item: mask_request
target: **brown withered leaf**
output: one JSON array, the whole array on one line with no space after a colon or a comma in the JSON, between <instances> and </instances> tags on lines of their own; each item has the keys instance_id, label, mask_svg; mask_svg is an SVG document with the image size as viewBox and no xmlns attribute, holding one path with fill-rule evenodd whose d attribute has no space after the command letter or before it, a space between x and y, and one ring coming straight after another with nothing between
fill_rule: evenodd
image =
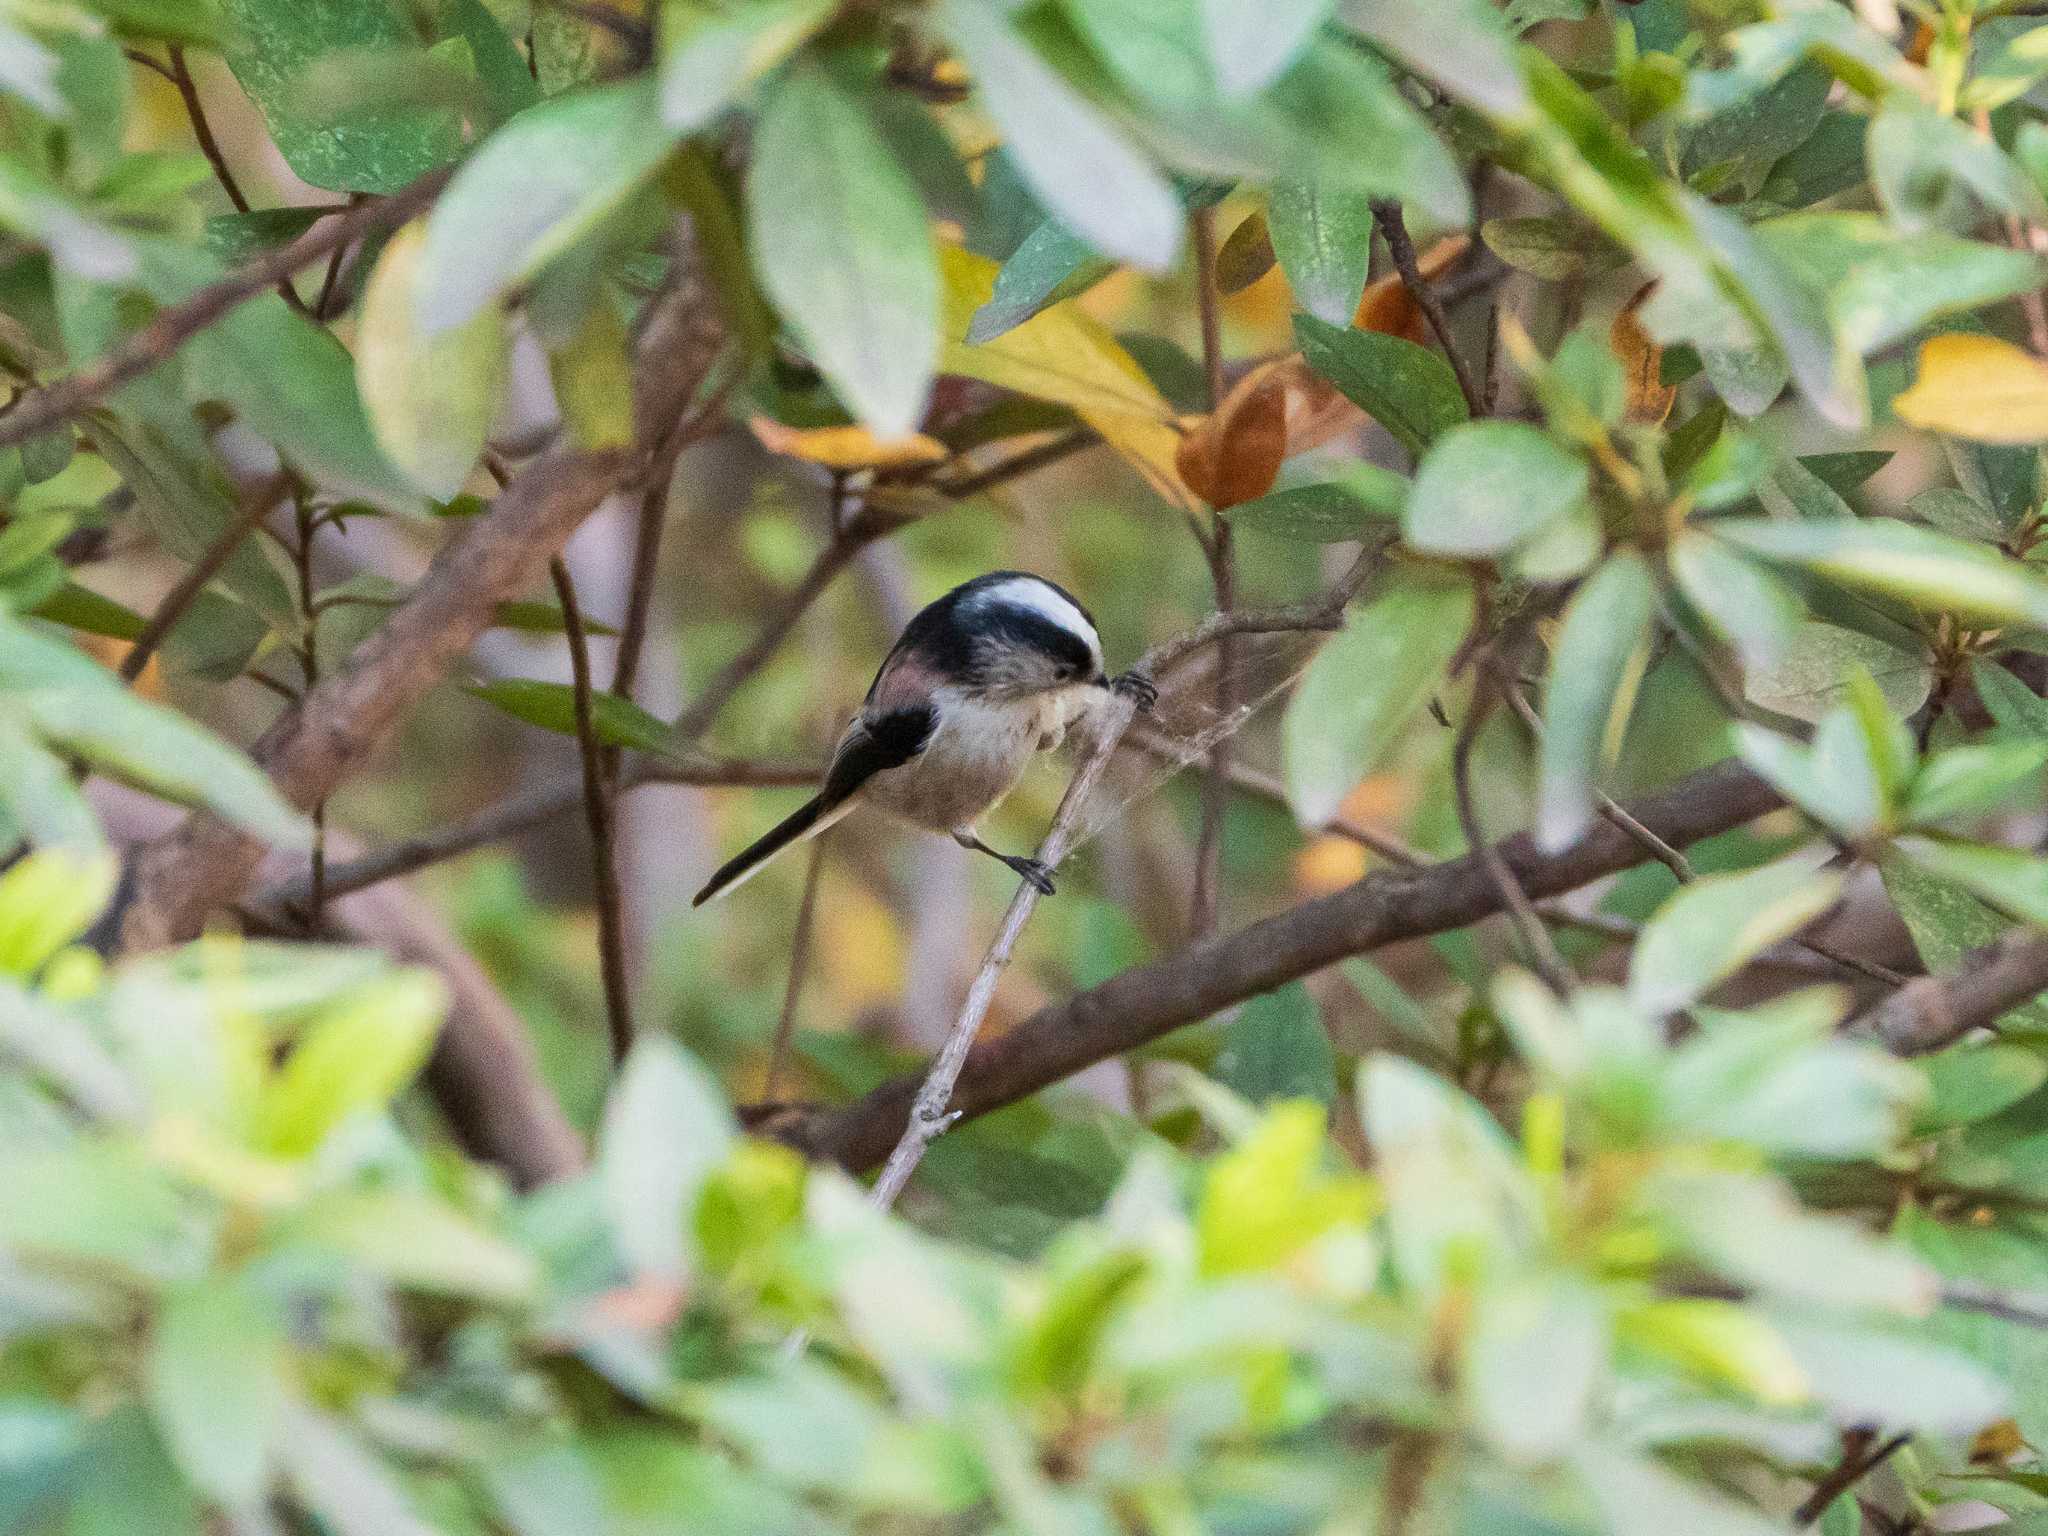
<instances>
[{"instance_id":1,"label":"brown withered leaf","mask_svg":"<svg viewBox=\"0 0 2048 1536\"><path fill-rule=\"evenodd\" d=\"M1288 449L1287 391L1283 380L1262 367L1241 381L1209 416L1203 418L1181 442L1176 454L1176 467L1182 480L1215 509L1222 510L1257 498L1271 489Z\"/></svg>"},{"instance_id":2,"label":"brown withered leaf","mask_svg":"<svg viewBox=\"0 0 2048 1536\"><path fill-rule=\"evenodd\" d=\"M1654 281L1643 286L1616 315L1610 327L1610 347L1623 366L1626 383L1626 418L1633 422L1656 425L1667 420L1675 399L1676 389L1661 382L1662 349L1637 319L1637 312L1657 286Z\"/></svg>"},{"instance_id":3,"label":"brown withered leaf","mask_svg":"<svg viewBox=\"0 0 2048 1536\"><path fill-rule=\"evenodd\" d=\"M1421 344L1425 342L1425 318L1397 272L1390 272L1365 286L1353 319L1353 327L1398 336ZM1470 246L1469 236L1457 235L1439 240L1417 258L1418 271L1425 281L1434 282L1460 260Z\"/></svg>"},{"instance_id":4,"label":"brown withered leaf","mask_svg":"<svg viewBox=\"0 0 2048 1536\"><path fill-rule=\"evenodd\" d=\"M1218 251L1216 261L1217 286L1222 294L1233 295L1251 286L1271 270L1276 261L1265 213L1253 212L1235 226Z\"/></svg>"},{"instance_id":5,"label":"brown withered leaf","mask_svg":"<svg viewBox=\"0 0 2048 1536\"><path fill-rule=\"evenodd\" d=\"M880 439L863 426L853 425L813 428L794 428L759 414L749 418L749 428L760 443L771 452L792 456L835 470L905 468L942 462L949 456L949 450L937 440L920 432L893 439Z\"/></svg>"}]
</instances>

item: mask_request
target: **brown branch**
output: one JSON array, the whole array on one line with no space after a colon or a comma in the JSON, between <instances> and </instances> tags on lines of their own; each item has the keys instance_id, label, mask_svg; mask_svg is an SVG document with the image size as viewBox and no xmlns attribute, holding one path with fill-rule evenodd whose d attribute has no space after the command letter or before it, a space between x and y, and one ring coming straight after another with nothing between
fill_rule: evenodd
<instances>
[{"instance_id":1,"label":"brown branch","mask_svg":"<svg viewBox=\"0 0 2048 1536\"><path fill-rule=\"evenodd\" d=\"M174 43L168 45L169 68L164 72L178 90L194 137L222 189L237 212L244 214L251 212L251 206L226 162L220 146L211 129L182 45Z\"/></svg>"},{"instance_id":2,"label":"brown branch","mask_svg":"<svg viewBox=\"0 0 2048 1536\"><path fill-rule=\"evenodd\" d=\"M962 500L1067 458L1099 441L1094 432L1078 427L1030 448L1017 452L985 468L952 480L934 480L929 483L931 489L950 499Z\"/></svg>"},{"instance_id":3,"label":"brown branch","mask_svg":"<svg viewBox=\"0 0 2048 1536\"><path fill-rule=\"evenodd\" d=\"M656 299L635 369L635 445L632 451L558 451L527 465L484 515L472 520L441 548L417 587L339 668L278 719L253 751L288 802L307 808L327 796L376 749L493 622L497 605L529 589L575 529L609 493L637 490L664 453L710 430L717 416L694 407L726 339L715 300L688 264L678 264L671 282ZM113 919L123 949L159 948L196 934L209 912L233 903L248 884L263 850L248 835L210 815L194 814L172 833L142 848L131 863L126 906ZM419 182L405 192L372 207L382 212L420 189ZM355 214L331 222L348 227Z\"/></svg>"},{"instance_id":4,"label":"brown branch","mask_svg":"<svg viewBox=\"0 0 2048 1536\"><path fill-rule=\"evenodd\" d=\"M1428 280L1422 276L1399 201L1382 200L1372 203L1372 211L1404 287L1424 313L1449 362L1472 417L1479 418L1486 414L1485 396L1456 345L1444 305Z\"/></svg>"},{"instance_id":5,"label":"brown branch","mask_svg":"<svg viewBox=\"0 0 2048 1536\"><path fill-rule=\"evenodd\" d=\"M312 552L316 523L303 485L294 488L296 543L293 553L303 633L300 640L301 692L310 692L319 682L318 625L319 609L316 603ZM327 853L326 801L324 797L312 805L313 838L309 856L310 890L305 913L306 926L314 931L321 927L326 896L325 885Z\"/></svg>"},{"instance_id":6,"label":"brown branch","mask_svg":"<svg viewBox=\"0 0 2048 1536\"><path fill-rule=\"evenodd\" d=\"M1099 1061L1111 1059L1218 1011L1346 958L1404 940L1461 928L1499 911L1502 901L1477 852L1427 869L1376 872L1346 888L1110 979L1038 1013L968 1054L949 1107L968 1118L1011 1104ZM1723 762L1630 809L1637 819L1677 847L1739 826L1782 803L1769 785L1734 762ZM852 1104L804 1117L784 1132L800 1148L859 1169L885 1157L904 1126L922 1075L892 1080ZM1532 899L1555 897L1640 862L1640 845L1620 830L1601 822L1556 856L1540 855L1526 834L1505 840L1496 852Z\"/></svg>"},{"instance_id":7,"label":"brown branch","mask_svg":"<svg viewBox=\"0 0 2048 1536\"><path fill-rule=\"evenodd\" d=\"M573 581L565 563L558 557L549 562L550 575L560 605L571 660L574 716L582 771L583 802L589 830L598 927L600 969L613 1065L622 1064L636 1037L624 953L624 924L616 865L612 810L593 711L591 669L586 636Z\"/></svg>"},{"instance_id":8,"label":"brown branch","mask_svg":"<svg viewBox=\"0 0 2048 1536\"><path fill-rule=\"evenodd\" d=\"M1988 1316L2029 1327L2048 1328L2048 1297L2038 1293L2013 1292L1968 1282L1950 1281L1942 1287L1940 1298L1943 1306Z\"/></svg>"},{"instance_id":9,"label":"brown branch","mask_svg":"<svg viewBox=\"0 0 2048 1536\"><path fill-rule=\"evenodd\" d=\"M2048 936L2022 928L1964 956L1957 969L1944 975L1913 978L1848 1024L1849 1032L1877 1040L1898 1055L1916 1055L1938 1050L1976 1029L1988 1027L2007 1012L2048 990Z\"/></svg>"},{"instance_id":10,"label":"brown branch","mask_svg":"<svg viewBox=\"0 0 2048 1536\"><path fill-rule=\"evenodd\" d=\"M1821 1519L1835 1499L1851 1488L1912 1439L1911 1432L1902 1432L1872 1449L1865 1449L1859 1454L1845 1454L1841 1463L1817 1483L1812 1493L1793 1513L1792 1522L1796 1528L1808 1526Z\"/></svg>"},{"instance_id":11,"label":"brown branch","mask_svg":"<svg viewBox=\"0 0 2048 1536\"><path fill-rule=\"evenodd\" d=\"M336 896L363 890L523 833L565 815L582 804L583 784L580 772L496 803L466 820L382 847L329 868L326 889ZM627 767L616 788L621 792L646 784L743 787L815 787L825 770L822 763L798 762L709 761L684 764L650 761ZM301 876L264 889L259 899L296 905L305 900L306 882Z\"/></svg>"},{"instance_id":12,"label":"brown branch","mask_svg":"<svg viewBox=\"0 0 2048 1536\"><path fill-rule=\"evenodd\" d=\"M672 727L672 737L680 746L692 743L707 730L726 703L774 653L809 608L866 545L894 530L905 521L903 514L867 505L837 528L798 584L777 606L744 649L730 660L680 714Z\"/></svg>"},{"instance_id":13,"label":"brown branch","mask_svg":"<svg viewBox=\"0 0 2048 1536\"><path fill-rule=\"evenodd\" d=\"M160 310L151 321L88 364L33 391L0 420L0 447L23 442L87 411L108 394L159 366L192 337L243 303L356 238L406 222L429 207L451 174L452 167L427 173L398 192L321 221L288 244L258 256L179 303Z\"/></svg>"},{"instance_id":14,"label":"brown branch","mask_svg":"<svg viewBox=\"0 0 2048 1536\"><path fill-rule=\"evenodd\" d=\"M291 482L289 475L280 471L246 492L233 520L191 566L186 569L159 604L119 664L118 671L123 680L132 684L141 674L174 627L239 546L261 522Z\"/></svg>"}]
</instances>

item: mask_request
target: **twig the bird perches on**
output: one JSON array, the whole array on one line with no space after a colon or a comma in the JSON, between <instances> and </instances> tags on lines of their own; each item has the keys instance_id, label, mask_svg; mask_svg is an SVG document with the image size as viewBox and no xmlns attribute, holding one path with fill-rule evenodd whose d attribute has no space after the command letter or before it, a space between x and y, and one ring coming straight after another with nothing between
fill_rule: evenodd
<instances>
[{"instance_id":1,"label":"twig the bird perches on","mask_svg":"<svg viewBox=\"0 0 2048 1536\"><path fill-rule=\"evenodd\" d=\"M163 308L148 323L90 363L31 392L0 420L0 447L23 442L86 411L105 396L163 363L192 337L240 305L353 240L404 223L429 207L454 171L452 167L430 171L399 191L320 221L292 242L256 257L182 302Z\"/></svg>"},{"instance_id":2,"label":"twig the bird perches on","mask_svg":"<svg viewBox=\"0 0 2048 1536\"><path fill-rule=\"evenodd\" d=\"M1381 200L1372 203L1372 210L1402 283L1423 313L1441 345L1473 418L1481 418L1487 413L1486 398L1457 347L1443 303L1420 269L1399 201Z\"/></svg>"},{"instance_id":3,"label":"twig the bird perches on","mask_svg":"<svg viewBox=\"0 0 2048 1536\"><path fill-rule=\"evenodd\" d=\"M615 853L613 809L594 718L591 670L586 636L573 580L564 561L558 557L550 561L550 575L560 605L571 660L575 726L581 764L584 806L590 839L600 967L613 1067L622 1064L636 1037L624 953L624 922Z\"/></svg>"},{"instance_id":4,"label":"twig the bird perches on","mask_svg":"<svg viewBox=\"0 0 2048 1536\"><path fill-rule=\"evenodd\" d=\"M1792 1522L1795 1527L1805 1527L1821 1519L1835 1499L1859 1482L1911 1440L1910 1431L1897 1434L1874 1449L1866 1449L1857 1454L1845 1455L1840 1465L1819 1482L1809 1496L1793 1513Z\"/></svg>"}]
</instances>

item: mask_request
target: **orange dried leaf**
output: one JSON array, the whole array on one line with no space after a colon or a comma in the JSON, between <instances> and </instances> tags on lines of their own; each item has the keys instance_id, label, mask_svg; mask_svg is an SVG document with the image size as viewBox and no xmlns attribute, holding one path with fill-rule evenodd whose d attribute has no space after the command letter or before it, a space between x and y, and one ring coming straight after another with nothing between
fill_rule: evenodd
<instances>
[{"instance_id":1,"label":"orange dried leaf","mask_svg":"<svg viewBox=\"0 0 2048 1536\"><path fill-rule=\"evenodd\" d=\"M749 428L767 450L839 470L903 468L942 462L949 456L949 450L935 438L919 433L891 439L878 438L864 426L854 425L804 429L792 427L758 414L750 418Z\"/></svg>"},{"instance_id":2,"label":"orange dried leaf","mask_svg":"<svg viewBox=\"0 0 2048 1536\"><path fill-rule=\"evenodd\" d=\"M1215 509L1229 508L1262 496L1271 488L1288 450L1287 393L1283 379L1262 369L1248 376L1181 443L1176 454L1176 467L1182 480Z\"/></svg>"},{"instance_id":3,"label":"orange dried leaf","mask_svg":"<svg viewBox=\"0 0 2048 1536\"><path fill-rule=\"evenodd\" d=\"M1677 389L1661 383L1662 349L1637 319L1637 311L1655 289L1655 282L1644 285L1614 317L1610 329L1609 346L1623 366L1626 383L1626 416L1629 421L1659 425L1670 415Z\"/></svg>"},{"instance_id":4,"label":"orange dried leaf","mask_svg":"<svg viewBox=\"0 0 2048 1536\"><path fill-rule=\"evenodd\" d=\"M1424 318L1398 273L1389 273L1366 286L1352 320L1354 327L1398 336L1420 343L1424 342ZM1461 234L1439 240L1417 258L1418 271L1425 281L1435 281L1464 255L1471 241Z\"/></svg>"}]
</instances>

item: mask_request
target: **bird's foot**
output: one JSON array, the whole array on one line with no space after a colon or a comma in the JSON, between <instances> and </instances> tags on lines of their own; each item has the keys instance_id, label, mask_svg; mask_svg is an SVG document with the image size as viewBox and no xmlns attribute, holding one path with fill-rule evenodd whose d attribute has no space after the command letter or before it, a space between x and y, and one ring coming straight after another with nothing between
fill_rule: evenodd
<instances>
[{"instance_id":1,"label":"bird's foot","mask_svg":"<svg viewBox=\"0 0 2048 1536\"><path fill-rule=\"evenodd\" d=\"M1039 859L1022 856L1004 856L1003 861L1044 896L1056 895L1056 889L1048 866Z\"/></svg>"},{"instance_id":2,"label":"bird's foot","mask_svg":"<svg viewBox=\"0 0 2048 1536\"><path fill-rule=\"evenodd\" d=\"M1113 679L1110 684L1111 691L1131 700L1139 712L1149 711L1156 703L1158 698L1158 688L1152 680L1136 670L1131 670Z\"/></svg>"}]
</instances>

